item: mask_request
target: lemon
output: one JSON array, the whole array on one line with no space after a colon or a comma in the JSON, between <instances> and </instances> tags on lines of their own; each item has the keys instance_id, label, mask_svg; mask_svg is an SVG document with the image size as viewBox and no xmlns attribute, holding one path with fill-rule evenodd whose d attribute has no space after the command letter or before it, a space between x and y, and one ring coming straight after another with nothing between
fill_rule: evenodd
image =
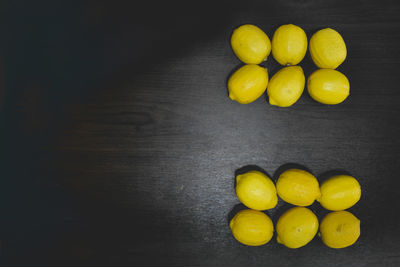
<instances>
[{"instance_id":1,"label":"lemon","mask_svg":"<svg viewBox=\"0 0 400 267\"><path fill-rule=\"evenodd\" d=\"M242 104L247 104L252 102L259 98L265 91L267 87L268 83L268 74L267 69L261 67L257 65L245 65L236 71L229 79L228 83L229 97L234 100Z\"/></svg>"},{"instance_id":2,"label":"lemon","mask_svg":"<svg viewBox=\"0 0 400 267\"><path fill-rule=\"evenodd\" d=\"M346 76L340 72L336 70L328 69L318 69L310 75L308 79L307 84L308 91L311 97L316 101L324 104L328 104L332 105L341 103L348 97L350 90L350 85L348 80Z\"/></svg>"},{"instance_id":3,"label":"lemon","mask_svg":"<svg viewBox=\"0 0 400 267\"><path fill-rule=\"evenodd\" d=\"M247 64L259 64L267 59L271 51L271 43L269 37L259 28L253 25L247 24L241 26L234 30L231 39L231 45L234 52L237 57L243 62Z\"/></svg>"},{"instance_id":4,"label":"lemon","mask_svg":"<svg viewBox=\"0 0 400 267\"><path fill-rule=\"evenodd\" d=\"M290 67L285 67L278 71L271 79L267 87L267 93L269 97L269 104L284 107L288 107L294 104L300 97L303 92L305 84L305 77L302 68L299 66L288 66Z\"/></svg>"},{"instance_id":5,"label":"lemon","mask_svg":"<svg viewBox=\"0 0 400 267\"><path fill-rule=\"evenodd\" d=\"M309 48L311 56L314 62L319 68L323 68L336 69L345 59L347 55L347 51L345 43L341 35L336 31L330 28L325 28L314 33L310 40Z\"/></svg>"},{"instance_id":6,"label":"lemon","mask_svg":"<svg viewBox=\"0 0 400 267\"><path fill-rule=\"evenodd\" d=\"M239 199L243 204L249 208L256 210L264 210L271 209L275 207L277 203L277 198L276 189L274 184L270 178L264 174L258 171L249 171L249 172L236 176L236 193Z\"/></svg>"},{"instance_id":7,"label":"lemon","mask_svg":"<svg viewBox=\"0 0 400 267\"><path fill-rule=\"evenodd\" d=\"M230 226L232 233L236 240L243 244L250 246L259 246L268 243L271 239L273 235L273 224L271 220L267 215L260 211L252 210L243 210L238 212L230 222Z\"/></svg>"},{"instance_id":8,"label":"lemon","mask_svg":"<svg viewBox=\"0 0 400 267\"><path fill-rule=\"evenodd\" d=\"M277 242L282 244L289 248L298 248L306 245L313 239L316 234L318 230L318 220L316 216L313 212L306 208L302 207L294 207L285 212L279 219L276 226L277 236Z\"/></svg>"},{"instance_id":9,"label":"lemon","mask_svg":"<svg viewBox=\"0 0 400 267\"><path fill-rule=\"evenodd\" d=\"M320 233L323 243L329 247L334 248L342 248L350 246L355 243L358 239L360 235L360 220L351 213L347 211L336 211L330 213L324 217L321 223L320 228Z\"/></svg>"},{"instance_id":10,"label":"lemon","mask_svg":"<svg viewBox=\"0 0 400 267\"><path fill-rule=\"evenodd\" d=\"M324 208L330 210L336 211L348 209L354 205L358 202L361 196L361 190L360 185L354 177L346 175L336 175L323 182L320 188L321 194L320 198L317 199Z\"/></svg>"},{"instance_id":11,"label":"lemon","mask_svg":"<svg viewBox=\"0 0 400 267\"><path fill-rule=\"evenodd\" d=\"M303 29L293 24L289 24L280 26L275 32L273 36L272 43L272 54L276 61L282 65L296 65L301 62L305 55L307 50L307 37Z\"/></svg>"},{"instance_id":12,"label":"lemon","mask_svg":"<svg viewBox=\"0 0 400 267\"><path fill-rule=\"evenodd\" d=\"M298 169L290 169L285 171L280 175L276 184L277 192L279 196L286 202L294 205L301 206L308 206L312 204L316 198L320 197L320 191L318 182L316 178L310 173L306 171Z\"/></svg>"}]
</instances>

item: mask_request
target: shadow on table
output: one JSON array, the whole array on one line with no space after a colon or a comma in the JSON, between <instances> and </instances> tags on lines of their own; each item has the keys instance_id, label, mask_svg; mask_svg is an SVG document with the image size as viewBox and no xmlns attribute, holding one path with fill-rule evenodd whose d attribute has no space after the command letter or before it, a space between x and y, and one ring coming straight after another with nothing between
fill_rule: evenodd
<instances>
[{"instance_id":1,"label":"shadow on table","mask_svg":"<svg viewBox=\"0 0 400 267\"><path fill-rule=\"evenodd\" d=\"M105 263L108 259L117 264L129 260L134 266L138 259L149 259L169 264L165 260L171 259L166 243L186 238L193 240L193 227L189 224L183 229L178 229L170 214L153 204L143 185L138 184L134 177L128 177L114 166L120 166L118 156L123 161L129 154L116 144L100 135L111 136L118 131L104 123L95 123L90 120L78 122L74 119L87 116L92 119L91 112L116 103L101 94L107 92L106 96L123 97L126 92L126 86L151 69L153 64L171 61L191 53L204 42L212 41L223 33L229 35L231 20L240 10L232 10L227 13L224 5L213 4L213 9L203 3L176 3L177 7L170 2L161 4L156 9L153 2L139 4L126 1L62 1L43 3L23 0L16 4L9 4L5 17L7 28L3 37L7 51L1 51L1 75L6 83L5 89L0 85L0 102L4 103L7 116L2 136L7 141L3 149L6 166L3 171L3 196L8 204L4 213L8 239L4 241L4 250L10 260L19 260L22 266L32 265L49 266L70 266L78 262L85 266L95 266L94 262ZM97 148L97 143L110 144L104 148ZM154 258L154 251L158 251L162 258ZM103 131L98 129L99 125L106 125ZM133 145L129 148L133 151L137 148Z\"/></svg>"},{"instance_id":2,"label":"shadow on table","mask_svg":"<svg viewBox=\"0 0 400 267\"><path fill-rule=\"evenodd\" d=\"M347 175L352 176L351 173L343 169L335 169L333 170L327 171L323 173L317 177L320 185L325 181L330 178L334 176L341 175Z\"/></svg>"}]
</instances>

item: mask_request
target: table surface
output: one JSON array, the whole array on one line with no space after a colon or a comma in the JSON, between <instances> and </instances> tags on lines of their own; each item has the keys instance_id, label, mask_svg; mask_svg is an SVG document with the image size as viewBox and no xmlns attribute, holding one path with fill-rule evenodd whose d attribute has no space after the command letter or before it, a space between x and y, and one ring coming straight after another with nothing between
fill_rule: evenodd
<instances>
[{"instance_id":1,"label":"table surface","mask_svg":"<svg viewBox=\"0 0 400 267\"><path fill-rule=\"evenodd\" d=\"M399 118L400 4L396 1L242 1L166 3L148 2L140 5L126 1L26 1L2 1L1 29L2 33L0 67L3 150L1 192L2 203L1 256L5 266L337 266L400 266L399 196L400 135ZM361 221L361 236L355 245L339 251L324 246L318 237L302 249L290 250L276 243L276 235L271 242L261 247L245 247L233 239L227 222L242 206L235 195L234 184L235 172L242 168L260 168L275 179L281 170L298 165L310 169L321 181L332 173L347 172L359 179L363 192L360 202L350 209ZM340 32L347 44L348 58L339 68L350 80L351 94L344 103L334 106L323 105L313 101L306 92L295 105L289 108L278 108L268 104L265 95L249 105L241 105L227 98L226 82L229 74L241 64L231 50L229 39L234 28L245 23L256 24L271 37L278 25L291 23L301 26L309 38L318 28L331 27ZM280 201L278 207L267 212L274 220L290 206ZM301 64L307 76L316 69L308 54ZM271 77L280 67L271 56L265 64ZM327 213L317 203L310 207L320 219Z\"/></svg>"}]
</instances>

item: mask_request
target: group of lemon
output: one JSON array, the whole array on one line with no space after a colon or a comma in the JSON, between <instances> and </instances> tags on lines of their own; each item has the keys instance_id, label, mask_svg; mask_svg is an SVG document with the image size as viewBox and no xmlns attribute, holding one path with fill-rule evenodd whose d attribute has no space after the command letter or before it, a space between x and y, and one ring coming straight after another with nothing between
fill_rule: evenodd
<instances>
[{"instance_id":1,"label":"group of lemon","mask_svg":"<svg viewBox=\"0 0 400 267\"><path fill-rule=\"evenodd\" d=\"M308 42L306 34L303 29L293 24L283 25L276 30L271 41L265 32L253 25L245 24L234 30L231 39L231 46L236 55L245 65L232 74L228 81L229 98L243 104L247 104L256 100L266 91L271 105L286 107L293 105L303 93L305 85L305 76L301 66L297 66L303 59L306 54ZM350 85L346 76L335 69L344 61L347 55L346 45L341 35L336 31L330 28L325 28L314 33L309 42L309 48L312 59L319 68L308 77L307 88L311 97L320 103L334 105L342 102L349 96ZM268 70L258 65L267 59L272 51L273 56L278 63L284 66L269 81Z\"/></svg>"},{"instance_id":2,"label":"group of lemon","mask_svg":"<svg viewBox=\"0 0 400 267\"><path fill-rule=\"evenodd\" d=\"M354 177L347 175L335 175L324 181L320 186L316 177L307 171L299 169L288 169L280 174L275 184L266 174L254 170L236 176L236 194L239 200L250 209L239 211L230 222L230 227L234 237L241 243L250 246L259 246L268 243L273 237L274 228L271 218L261 211L274 208L277 204L279 196L282 200L295 206L281 215L276 224L277 242L282 244L289 248L297 248L305 246L312 240L320 229L320 236L324 244L332 248L342 248L350 246L356 242L360 235L360 220L351 213L345 210L356 204L361 196L361 186ZM317 216L308 208L316 200L326 209L332 211L323 218L320 227Z\"/></svg>"}]
</instances>

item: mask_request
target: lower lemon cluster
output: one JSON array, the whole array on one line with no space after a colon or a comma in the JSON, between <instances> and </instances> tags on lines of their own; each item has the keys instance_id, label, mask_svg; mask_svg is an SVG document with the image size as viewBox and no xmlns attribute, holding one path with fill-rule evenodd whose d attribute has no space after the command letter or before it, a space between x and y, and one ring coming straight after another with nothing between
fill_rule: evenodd
<instances>
[{"instance_id":1,"label":"lower lemon cluster","mask_svg":"<svg viewBox=\"0 0 400 267\"><path fill-rule=\"evenodd\" d=\"M343 248L354 244L360 236L360 221L351 213L345 210L356 204L361 196L361 186L354 177L347 175L335 175L324 181L320 186L316 177L307 171L299 169L290 169L281 173L275 184L265 173L253 170L236 176L236 193L239 200L249 209L238 212L230 222L230 227L236 240L243 244L250 246L259 246L267 243L273 238L274 226L269 216L261 211L274 208L278 202L278 195L283 201L297 206L288 210L280 216L276 224L277 242L282 244L289 248L297 248L305 246L316 236L319 227L321 238L324 244L332 248ZM305 206L312 205L316 199L324 208L333 211L323 218L320 225L317 216Z\"/></svg>"}]
</instances>

